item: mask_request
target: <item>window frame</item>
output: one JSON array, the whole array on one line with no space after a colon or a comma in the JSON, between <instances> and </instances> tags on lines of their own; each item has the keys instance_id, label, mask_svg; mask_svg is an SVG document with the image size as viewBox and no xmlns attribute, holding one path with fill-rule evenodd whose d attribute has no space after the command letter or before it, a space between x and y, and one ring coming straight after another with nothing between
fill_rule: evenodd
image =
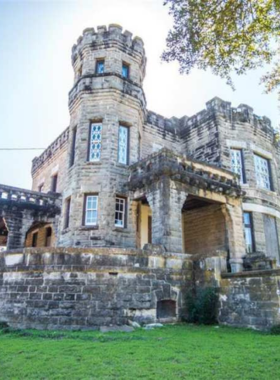
<instances>
[{"instance_id":1,"label":"window frame","mask_svg":"<svg viewBox=\"0 0 280 380\"><path fill-rule=\"evenodd\" d=\"M55 174L51 176L51 192L56 193L57 193L58 177L58 173L55 173Z\"/></svg>"},{"instance_id":2,"label":"window frame","mask_svg":"<svg viewBox=\"0 0 280 380\"><path fill-rule=\"evenodd\" d=\"M130 157L130 128L129 126L124 124L125 123L121 123L119 124L118 135L118 149L117 153L118 155L117 160L118 164L124 165L127 166L130 164L129 155ZM125 128L127 131L126 152L126 163L120 162L120 132L121 128Z\"/></svg>"},{"instance_id":3,"label":"window frame","mask_svg":"<svg viewBox=\"0 0 280 380\"><path fill-rule=\"evenodd\" d=\"M253 216L252 212L248 211L243 211L243 218L244 234L245 246L246 254L254 253L256 250L255 242L254 227L253 220ZM250 231L252 244L252 250L250 253L247 249L246 232L246 228L251 230ZM249 217L249 225L245 223L245 215L246 213Z\"/></svg>"},{"instance_id":4,"label":"window frame","mask_svg":"<svg viewBox=\"0 0 280 380\"><path fill-rule=\"evenodd\" d=\"M245 184L247 183L246 179L245 166L244 153L242 148L238 148L232 147L230 149L230 155L232 151L236 151L240 152L241 170L242 176L240 178L240 184ZM231 163L231 171L232 171L236 174L240 174L236 172L232 169L232 162ZM231 162L232 160L232 156L231 158L230 156Z\"/></svg>"},{"instance_id":5,"label":"window frame","mask_svg":"<svg viewBox=\"0 0 280 380\"><path fill-rule=\"evenodd\" d=\"M90 121L89 128L88 140L88 144L87 161L90 162L99 162L101 161L102 143L103 122L101 121ZM100 143L101 146L99 152L100 153L99 158L98 160L91 160L92 142L91 138L92 136L92 129L94 125L98 125L101 126L101 130L100 133L101 137L100 141L96 140L96 143Z\"/></svg>"},{"instance_id":6,"label":"window frame","mask_svg":"<svg viewBox=\"0 0 280 380\"><path fill-rule=\"evenodd\" d=\"M254 166L255 174L256 186L260 189L268 191L274 191L272 175L271 166L271 161L270 159L259 154L254 152L253 154L254 158ZM258 182L258 174L256 166L256 157L264 161L266 161L267 164L268 174L269 188L261 186Z\"/></svg>"},{"instance_id":7,"label":"window frame","mask_svg":"<svg viewBox=\"0 0 280 380\"><path fill-rule=\"evenodd\" d=\"M32 248L36 248L38 245L38 240L39 230L37 230L33 232L32 235L32 240L31 244Z\"/></svg>"},{"instance_id":8,"label":"window frame","mask_svg":"<svg viewBox=\"0 0 280 380\"><path fill-rule=\"evenodd\" d=\"M128 201L127 203L127 198L123 196L116 195L115 200L115 220L114 224L116 228L120 228L123 229L127 228L127 207ZM116 214L118 213L123 215L123 223L122 225L116 224ZM121 211L117 210L117 200L119 200L123 201L123 211ZM119 218L118 220L120 220Z\"/></svg>"},{"instance_id":9,"label":"window frame","mask_svg":"<svg viewBox=\"0 0 280 380\"><path fill-rule=\"evenodd\" d=\"M88 227L97 227L98 225L98 217L99 199L99 194L97 193L89 193L84 195L83 215L83 226ZM90 211L96 211L96 223L91 223L89 224L85 221L87 221L87 211L88 213L87 204L87 199L90 197L95 197L97 198L96 205L96 209L90 209Z\"/></svg>"},{"instance_id":10,"label":"window frame","mask_svg":"<svg viewBox=\"0 0 280 380\"><path fill-rule=\"evenodd\" d=\"M126 79L130 79L130 64L126 63L128 62L122 61L122 77ZM123 75L123 69L126 68L127 70L127 75Z\"/></svg>"},{"instance_id":11,"label":"window frame","mask_svg":"<svg viewBox=\"0 0 280 380\"><path fill-rule=\"evenodd\" d=\"M65 229L69 228L70 222L71 203L71 197L68 197L65 201L65 206L64 223L64 229Z\"/></svg>"},{"instance_id":12,"label":"window frame","mask_svg":"<svg viewBox=\"0 0 280 380\"><path fill-rule=\"evenodd\" d=\"M104 74L105 70L105 59L103 58L98 58L97 60L96 58L95 73L95 74L99 75ZM103 71L101 72L98 71L98 68L100 63L103 63Z\"/></svg>"},{"instance_id":13,"label":"window frame","mask_svg":"<svg viewBox=\"0 0 280 380\"><path fill-rule=\"evenodd\" d=\"M72 137L71 150L70 159L70 163L69 167L71 168L74 164L75 162L76 144L77 130L77 126L73 128L72 133Z\"/></svg>"}]
</instances>

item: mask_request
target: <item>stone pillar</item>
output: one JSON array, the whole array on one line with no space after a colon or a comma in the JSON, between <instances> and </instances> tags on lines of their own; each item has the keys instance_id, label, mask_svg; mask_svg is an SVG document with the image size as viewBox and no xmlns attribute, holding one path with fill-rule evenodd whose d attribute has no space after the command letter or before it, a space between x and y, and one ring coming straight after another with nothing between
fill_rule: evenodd
<instances>
[{"instance_id":1,"label":"stone pillar","mask_svg":"<svg viewBox=\"0 0 280 380\"><path fill-rule=\"evenodd\" d=\"M222 210L225 216L230 256L230 263L233 274L234 273L243 271L243 258L246 254L245 247L244 233L243 220L243 215L241 203L236 203L236 205L227 204L222 207Z\"/></svg>"},{"instance_id":2,"label":"stone pillar","mask_svg":"<svg viewBox=\"0 0 280 380\"><path fill-rule=\"evenodd\" d=\"M181 253L183 252L183 242L182 219L182 208L187 196L186 192L177 188L174 182L167 178L164 178L154 185L147 195L147 199L152 210L152 243L158 245L162 245L168 252Z\"/></svg>"}]
</instances>

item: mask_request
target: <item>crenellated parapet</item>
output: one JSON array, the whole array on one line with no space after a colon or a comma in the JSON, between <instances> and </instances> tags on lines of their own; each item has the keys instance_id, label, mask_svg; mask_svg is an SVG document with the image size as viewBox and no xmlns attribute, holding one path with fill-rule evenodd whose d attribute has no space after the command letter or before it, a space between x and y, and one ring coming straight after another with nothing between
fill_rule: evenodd
<instances>
[{"instance_id":1,"label":"crenellated parapet","mask_svg":"<svg viewBox=\"0 0 280 380\"><path fill-rule=\"evenodd\" d=\"M53 157L54 157L57 152L62 149L67 145L69 137L69 127L67 127L49 146L39 157L35 157L32 162L32 169L31 171L32 175L49 160Z\"/></svg>"}]
</instances>

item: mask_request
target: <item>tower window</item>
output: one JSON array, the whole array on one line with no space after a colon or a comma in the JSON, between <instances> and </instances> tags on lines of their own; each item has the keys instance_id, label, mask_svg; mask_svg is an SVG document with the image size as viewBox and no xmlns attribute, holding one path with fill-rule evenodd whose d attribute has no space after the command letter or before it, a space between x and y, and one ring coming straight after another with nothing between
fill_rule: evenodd
<instances>
[{"instance_id":1,"label":"tower window","mask_svg":"<svg viewBox=\"0 0 280 380\"><path fill-rule=\"evenodd\" d=\"M69 227L71 206L71 198L69 198L66 200L65 209L65 220L64 227L65 229Z\"/></svg>"},{"instance_id":2,"label":"tower window","mask_svg":"<svg viewBox=\"0 0 280 380\"><path fill-rule=\"evenodd\" d=\"M249 212L244 212L243 215L244 229L245 239L246 249L246 253L252 253L254 250L254 236L253 231L252 214Z\"/></svg>"},{"instance_id":3,"label":"tower window","mask_svg":"<svg viewBox=\"0 0 280 380\"><path fill-rule=\"evenodd\" d=\"M76 140L77 131L77 127L76 126L73 130L72 135L72 141L71 150L70 163L70 167L72 167L74 165L75 159Z\"/></svg>"},{"instance_id":4,"label":"tower window","mask_svg":"<svg viewBox=\"0 0 280 380\"><path fill-rule=\"evenodd\" d=\"M125 78L129 78L129 65L127 63L123 62L122 65L122 76Z\"/></svg>"},{"instance_id":5,"label":"tower window","mask_svg":"<svg viewBox=\"0 0 280 380\"><path fill-rule=\"evenodd\" d=\"M254 154L254 160L255 166L256 178L257 186L264 189L271 190L272 190L271 181L270 168L270 164L269 160L262 157L258 155Z\"/></svg>"},{"instance_id":6,"label":"tower window","mask_svg":"<svg viewBox=\"0 0 280 380\"><path fill-rule=\"evenodd\" d=\"M53 175L51 179L51 191L55 193L57 190L58 174L54 175Z\"/></svg>"},{"instance_id":7,"label":"tower window","mask_svg":"<svg viewBox=\"0 0 280 380\"><path fill-rule=\"evenodd\" d=\"M100 74L104 73L105 64L105 60L103 59L99 59L98 61L97 59L96 66L96 74Z\"/></svg>"},{"instance_id":8,"label":"tower window","mask_svg":"<svg viewBox=\"0 0 280 380\"><path fill-rule=\"evenodd\" d=\"M115 213L115 226L118 227L124 228L126 223L126 200L127 199L118 197L116 198Z\"/></svg>"},{"instance_id":9,"label":"tower window","mask_svg":"<svg viewBox=\"0 0 280 380\"><path fill-rule=\"evenodd\" d=\"M128 158L129 154L129 128L121 125L119 127L119 136L118 155L118 161L119 163L127 165L129 160Z\"/></svg>"},{"instance_id":10,"label":"tower window","mask_svg":"<svg viewBox=\"0 0 280 380\"><path fill-rule=\"evenodd\" d=\"M98 217L98 195L86 195L85 200L85 207L84 220L84 224L87 226L95 226L97 225Z\"/></svg>"},{"instance_id":11,"label":"tower window","mask_svg":"<svg viewBox=\"0 0 280 380\"><path fill-rule=\"evenodd\" d=\"M239 174L240 178L240 183L242 184L246 182L245 180L244 165L243 158L243 154L242 150L238 149L232 149L230 150L231 156L231 169L234 173Z\"/></svg>"},{"instance_id":12,"label":"tower window","mask_svg":"<svg viewBox=\"0 0 280 380\"><path fill-rule=\"evenodd\" d=\"M102 128L102 124L100 123L92 123L90 127L90 134L89 145L90 143L89 150L89 161L93 162L100 161L101 154Z\"/></svg>"}]
</instances>

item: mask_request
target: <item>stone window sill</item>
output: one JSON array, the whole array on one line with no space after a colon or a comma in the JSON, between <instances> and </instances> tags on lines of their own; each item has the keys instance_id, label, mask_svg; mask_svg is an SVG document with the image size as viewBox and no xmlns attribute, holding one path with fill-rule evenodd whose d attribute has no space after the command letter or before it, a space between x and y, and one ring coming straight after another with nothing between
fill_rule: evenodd
<instances>
[{"instance_id":1,"label":"stone window sill","mask_svg":"<svg viewBox=\"0 0 280 380\"><path fill-rule=\"evenodd\" d=\"M119 227L115 227L114 226L113 231L116 232L126 233L126 234L130 232L125 228Z\"/></svg>"},{"instance_id":2,"label":"stone window sill","mask_svg":"<svg viewBox=\"0 0 280 380\"><path fill-rule=\"evenodd\" d=\"M70 232L70 228L69 227L64 229L63 229L61 233L63 235L69 232Z\"/></svg>"},{"instance_id":3,"label":"stone window sill","mask_svg":"<svg viewBox=\"0 0 280 380\"><path fill-rule=\"evenodd\" d=\"M83 231L98 230L99 228L99 226L97 225L93 226L81 226L79 229L79 231Z\"/></svg>"},{"instance_id":4,"label":"stone window sill","mask_svg":"<svg viewBox=\"0 0 280 380\"><path fill-rule=\"evenodd\" d=\"M93 166L98 166L102 165L102 162L100 161L95 161L97 162L91 161L86 161L86 163L85 161L86 165Z\"/></svg>"}]
</instances>

